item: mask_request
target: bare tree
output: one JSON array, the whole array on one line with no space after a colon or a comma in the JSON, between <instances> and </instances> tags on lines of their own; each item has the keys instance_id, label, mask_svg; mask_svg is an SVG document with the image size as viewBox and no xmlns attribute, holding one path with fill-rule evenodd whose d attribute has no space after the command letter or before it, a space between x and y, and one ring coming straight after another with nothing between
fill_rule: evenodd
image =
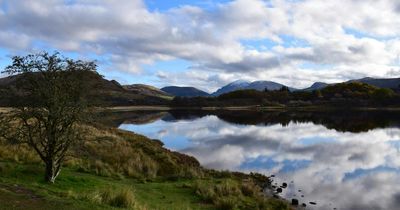
<instances>
[{"instance_id":1,"label":"bare tree","mask_svg":"<svg viewBox=\"0 0 400 210\"><path fill-rule=\"evenodd\" d=\"M4 113L0 120L1 126L0 133L2 138L13 143L26 143L35 150L45 165L45 181L53 183L60 172L62 164L70 147L75 143L82 139L81 126L79 125L87 119L89 107L85 97L88 91L88 83L86 79L88 75L96 72L96 64L93 62L87 62L79 60L74 60L62 57L59 53L50 54L46 53L34 54L36 55L18 56L13 57L13 63L2 72L16 77L16 87L9 89L16 91L12 94L17 95L15 102L15 106L10 112Z\"/></svg>"}]
</instances>

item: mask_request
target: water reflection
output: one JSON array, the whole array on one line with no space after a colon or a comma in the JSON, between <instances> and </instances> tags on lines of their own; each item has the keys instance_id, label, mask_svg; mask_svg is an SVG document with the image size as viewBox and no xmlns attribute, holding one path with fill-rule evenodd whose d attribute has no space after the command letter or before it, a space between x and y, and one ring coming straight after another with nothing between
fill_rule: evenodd
<instances>
[{"instance_id":1,"label":"water reflection","mask_svg":"<svg viewBox=\"0 0 400 210\"><path fill-rule=\"evenodd\" d=\"M350 113L340 112L300 113L282 112L268 113L246 112L187 112L177 112L148 113L130 114L130 118L119 118L121 128L137 132L163 141L167 147L195 156L203 165L210 168L234 170L249 172L255 171L267 174L275 174L279 182L287 182L289 185L283 196L289 198L296 198L305 203L312 201L317 202L317 206L313 207L309 205L308 209L385 209L397 209L400 204L400 144L399 113L387 112L362 112ZM144 119L151 119L148 124Z\"/></svg>"}]
</instances>

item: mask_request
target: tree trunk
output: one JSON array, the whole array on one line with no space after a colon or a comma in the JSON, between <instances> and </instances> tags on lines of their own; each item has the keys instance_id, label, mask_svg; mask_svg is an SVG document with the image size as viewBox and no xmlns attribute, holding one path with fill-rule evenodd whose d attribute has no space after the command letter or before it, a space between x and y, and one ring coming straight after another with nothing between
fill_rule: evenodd
<instances>
[{"instance_id":1,"label":"tree trunk","mask_svg":"<svg viewBox=\"0 0 400 210\"><path fill-rule=\"evenodd\" d=\"M49 183L54 183L55 181L55 180L59 174L60 170L60 166L54 163L56 162L54 161L50 160L52 161L46 161L45 176L45 181Z\"/></svg>"}]
</instances>

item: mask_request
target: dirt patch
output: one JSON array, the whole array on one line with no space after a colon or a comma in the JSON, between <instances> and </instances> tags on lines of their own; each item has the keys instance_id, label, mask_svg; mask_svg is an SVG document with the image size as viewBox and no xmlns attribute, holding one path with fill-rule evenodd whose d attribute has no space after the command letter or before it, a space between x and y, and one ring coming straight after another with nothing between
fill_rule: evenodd
<instances>
[{"instance_id":1,"label":"dirt patch","mask_svg":"<svg viewBox=\"0 0 400 210\"><path fill-rule=\"evenodd\" d=\"M36 200L41 200L42 198L41 196L35 195L33 191L18 185L14 185L10 186L8 185L4 185L0 184L0 189L4 189L19 195L23 195L31 199Z\"/></svg>"},{"instance_id":2,"label":"dirt patch","mask_svg":"<svg viewBox=\"0 0 400 210\"><path fill-rule=\"evenodd\" d=\"M18 185L9 185L0 183L0 210L28 210L26 209L32 210L55 209L77 209L72 207L70 203L59 202L53 201L48 200L41 196L35 194L35 192L22 186Z\"/></svg>"}]
</instances>

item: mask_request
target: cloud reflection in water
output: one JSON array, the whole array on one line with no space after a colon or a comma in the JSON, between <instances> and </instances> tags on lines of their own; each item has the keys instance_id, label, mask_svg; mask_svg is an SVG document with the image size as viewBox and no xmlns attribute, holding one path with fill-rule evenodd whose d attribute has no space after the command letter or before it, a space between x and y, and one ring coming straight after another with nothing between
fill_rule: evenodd
<instances>
[{"instance_id":1,"label":"cloud reflection in water","mask_svg":"<svg viewBox=\"0 0 400 210\"><path fill-rule=\"evenodd\" d=\"M289 198L295 196L302 202L314 201L318 203L315 209L356 209L362 210L397 209L400 203L400 129L395 127L370 129L369 131L357 133L347 132L342 132L309 122L290 122L284 126L280 124L258 125L243 125L226 122L213 115L207 115L197 119L166 121L161 120L148 124L137 125L125 124L119 126L123 129L134 131L163 141L167 147L194 156L205 166L210 168L249 172L256 171L267 175L274 174L281 181L292 182L284 196ZM303 194L306 198L300 198Z\"/></svg>"}]
</instances>

